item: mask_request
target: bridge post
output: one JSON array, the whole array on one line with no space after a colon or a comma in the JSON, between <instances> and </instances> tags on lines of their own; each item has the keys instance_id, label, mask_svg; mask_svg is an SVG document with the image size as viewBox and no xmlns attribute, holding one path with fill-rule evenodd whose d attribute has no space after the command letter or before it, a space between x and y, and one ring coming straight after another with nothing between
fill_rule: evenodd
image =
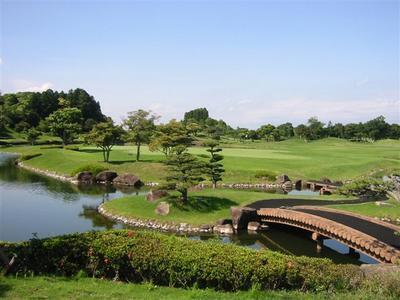
<instances>
[{"instance_id":1,"label":"bridge post","mask_svg":"<svg viewBox=\"0 0 400 300\"><path fill-rule=\"evenodd\" d=\"M317 248L315 249L317 249L317 253L321 253L323 246L323 238L319 233L315 232L313 232L311 238L312 236L312 240L316 241Z\"/></svg>"},{"instance_id":2,"label":"bridge post","mask_svg":"<svg viewBox=\"0 0 400 300\"><path fill-rule=\"evenodd\" d=\"M235 230L238 230L247 229L248 223L252 221L257 221L260 219L258 218L256 209L248 207L231 207L232 223Z\"/></svg>"}]
</instances>

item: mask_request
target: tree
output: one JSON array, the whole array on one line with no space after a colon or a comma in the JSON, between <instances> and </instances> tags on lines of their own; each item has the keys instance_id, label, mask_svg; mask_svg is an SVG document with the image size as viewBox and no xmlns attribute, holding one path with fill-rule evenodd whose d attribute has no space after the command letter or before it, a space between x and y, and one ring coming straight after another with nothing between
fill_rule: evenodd
<instances>
[{"instance_id":1,"label":"tree","mask_svg":"<svg viewBox=\"0 0 400 300\"><path fill-rule=\"evenodd\" d=\"M320 122L317 118L318 117L310 117L307 124L308 125L309 133L309 139L314 140L321 138L324 136L324 123Z\"/></svg>"},{"instance_id":2,"label":"tree","mask_svg":"<svg viewBox=\"0 0 400 300\"><path fill-rule=\"evenodd\" d=\"M121 142L123 133L123 129L119 126L115 126L112 122L103 122L95 125L90 132L86 135L85 139L86 143L93 144L102 149L103 157L104 162L109 162L109 157L113 146Z\"/></svg>"},{"instance_id":3,"label":"tree","mask_svg":"<svg viewBox=\"0 0 400 300\"><path fill-rule=\"evenodd\" d=\"M207 109L205 108L198 108L196 109L195 109L185 113L184 116L184 122L185 124L193 122L198 124L200 125L204 125L205 121L209 118L209 114Z\"/></svg>"},{"instance_id":4,"label":"tree","mask_svg":"<svg viewBox=\"0 0 400 300\"><path fill-rule=\"evenodd\" d=\"M192 145L194 139L182 123L177 121L174 119L168 123L157 126L155 135L149 145L150 151L160 151L164 153L167 158L172 155L177 146L183 146L188 147Z\"/></svg>"},{"instance_id":5,"label":"tree","mask_svg":"<svg viewBox=\"0 0 400 300\"><path fill-rule=\"evenodd\" d=\"M183 204L187 204L188 200L188 189L204 180L202 176L204 172L204 163L200 161L194 156L187 152L187 147L180 145L175 148L175 150L172 155L167 159L166 164L169 168L169 174L166 179L169 182L174 184L175 188L181 195L181 199Z\"/></svg>"},{"instance_id":6,"label":"tree","mask_svg":"<svg viewBox=\"0 0 400 300\"><path fill-rule=\"evenodd\" d=\"M385 117L384 116L380 116L376 118L365 123L363 127L364 127L364 135L367 136L373 140L383 139L389 136L390 132L390 125L385 121Z\"/></svg>"},{"instance_id":7,"label":"tree","mask_svg":"<svg viewBox=\"0 0 400 300\"><path fill-rule=\"evenodd\" d=\"M27 141L33 145L34 145L36 141L41 134L41 132L34 128L30 128L32 129L27 130L26 135Z\"/></svg>"},{"instance_id":8,"label":"tree","mask_svg":"<svg viewBox=\"0 0 400 300\"><path fill-rule=\"evenodd\" d=\"M222 151L222 149L218 147L219 143L216 141L212 140L205 143L204 146L209 147L209 148L205 150L210 153L211 157L209 162L207 165L207 173L209 176L212 183L213 188L215 189L218 181L222 181L222 175L225 171L221 162L222 161L224 157L218 153Z\"/></svg>"},{"instance_id":9,"label":"tree","mask_svg":"<svg viewBox=\"0 0 400 300\"><path fill-rule=\"evenodd\" d=\"M301 139L304 139L305 141L309 140L310 136L308 127L306 125L302 124L301 124L294 128L294 132L297 137Z\"/></svg>"},{"instance_id":10,"label":"tree","mask_svg":"<svg viewBox=\"0 0 400 300\"><path fill-rule=\"evenodd\" d=\"M81 131L81 125L82 114L78 108L66 108L55 111L47 117L47 121L49 129L52 134L61 138L64 146L72 141L75 135Z\"/></svg>"},{"instance_id":11,"label":"tree","mask_svg":"<svg viewBox=\"0 0 400 300\"><path fill-rule=\"evenodd\" d=\"M149 143L151 137L154 132L155 128L154 122L159 118L150 111L141 110L130 112L129 111L127 119L124 120L123 125L128 131L128 139L132 141L136 144L137 148L136 159L138 162L140 159L140 153L141 145L145 143Z\"/></svg>"}]
</instances>

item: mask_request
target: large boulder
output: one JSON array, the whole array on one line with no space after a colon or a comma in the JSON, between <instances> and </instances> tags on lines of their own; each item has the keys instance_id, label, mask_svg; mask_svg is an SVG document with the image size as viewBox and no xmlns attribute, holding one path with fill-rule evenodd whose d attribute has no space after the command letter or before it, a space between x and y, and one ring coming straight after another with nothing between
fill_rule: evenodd
<instances>
[{"instance_id":1,"label":"large boulder","mask_svg":"<svg viewBox=\"0 0 400 300\"><path fill-rule=\"evenodd\" d=\"M112 171L102 171L96 175L96 181L99 182L104 182L106 183L111 182L119 175L116 172Z\"/></svg>"},{"instance_id":2,"label":"large boulder","mask_svg":"<svg viewBox=\"0 0 400 300\"><path fill-rule=\"evenodd\" d=\"M139 177L132 174L122 174L124 175L120 175L115 178L114 177L113 183L119 185L133 186L138 188L139 187L143 186L143 182L141 181Z\"/></svg>"},{"instance_id":3,"label":"large boulder","mask_svg":"<svg viewBox=\"0 0 400 300\"><path fill-rule=\"evenodd\" d=\"M170 210L170 205L166 202L160 202L157 206L155 210L155 212L156 214L164 216L164 215L168 215Z\"/></svg>"},{"instance_id":4,"label":"large boulder","mask_svg":"<svg viewBox=\"0 0 400 300\"><path fill-rule=\"evenodd\" d=\"M76 176L76 180L80 183L93 183L94 179L92 172L86 171L81 171L83 172L79 172Z\"/></svg>"},{"instance_id":5,"label":"large boulder","mask_svg":"<svg viewBox=\"0 0 400 300\"><path fill-rule=\"evenodd\" d=\"M156 191L151 190L147 195L146 197L147 201L149 201L151 202L161 198L169 195L167 191L163 190L154 190Z\"/></svg>"},{"instance_id":6,"label":"large boulder","mask_svg":"<svg viewBox=\"0 0 400 300\"><path fill-rule=\"evenodd\" d=\"M289 177L287 176L289 175L283 174L276 177L278 183L283 184L286 182L290 181Z\"/></svg>"},{"instance_id":7,"label":"large boulder","mask_svg":"<svg viewBox=\"0 0 400 300\"><path fill-rule=\"evenodd\" d=\"M237 230L246 229L249 222L254 221L256 221L260 218L257 216L257 212L256 209L248 207L231 207L231 211L233 227Z\"/></svg>"}]
</instances>

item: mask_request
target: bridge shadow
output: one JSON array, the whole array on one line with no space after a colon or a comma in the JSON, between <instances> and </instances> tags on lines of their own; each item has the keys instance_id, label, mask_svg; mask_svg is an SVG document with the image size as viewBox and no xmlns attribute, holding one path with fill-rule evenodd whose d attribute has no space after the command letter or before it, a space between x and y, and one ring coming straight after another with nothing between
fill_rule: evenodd
<instances>
[{"instance_id":1,"label":"bridge shadow","mask_svg":"<svg viewBox=\"0 0 400 300\"><path fill-rule=\"evenodd\" d=\"M194 211L203 213L207 213L212 212L217 210L226 209L232 206L237 205L237 203L229 199L225 198L214 197L208 196L193 196L189 198L188 203L184 204L176 198L171 199L172 205L180 210L185 211Z\"/></svg>"}]
</instances>

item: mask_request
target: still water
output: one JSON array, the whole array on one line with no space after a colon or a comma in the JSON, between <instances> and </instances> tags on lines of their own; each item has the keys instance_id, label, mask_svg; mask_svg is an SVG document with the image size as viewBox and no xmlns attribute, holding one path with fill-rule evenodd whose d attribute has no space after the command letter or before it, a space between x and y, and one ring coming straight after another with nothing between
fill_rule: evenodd
<instances>
[{"instance_id":1,"label":"still water","mask_svg":"<svg viewBox=\"0 0 400 300\"><path fill-rule=\"evenodd\" d=\"M36 236L40 238L62 234L92 230L103 230L115 228L122 228L127 227L111 221L98 214L96 208L102 202L128 195L141 195L146 194L145 190L138 190L126 188L122 189L116 189L111 186L76 186L69 183L62 182L18 168L13 163L14 156L0 153L0 240L7 241L17 241L26 240ZM356 264L365 263L376 263L373 259L361 254L360 259L346 255L349 248L333 240L325 240L325 246L322 253L317 253L315 243L299 232L290 231L279 228L271 228L261 233L253 234L243 233L233 236L197 235L188 237L197 240L217 239L224 243L234 243L255 249L267 248L288 254L321 257L327 257L336 262L343 262Z\"/></svg>"}]
</instances>

